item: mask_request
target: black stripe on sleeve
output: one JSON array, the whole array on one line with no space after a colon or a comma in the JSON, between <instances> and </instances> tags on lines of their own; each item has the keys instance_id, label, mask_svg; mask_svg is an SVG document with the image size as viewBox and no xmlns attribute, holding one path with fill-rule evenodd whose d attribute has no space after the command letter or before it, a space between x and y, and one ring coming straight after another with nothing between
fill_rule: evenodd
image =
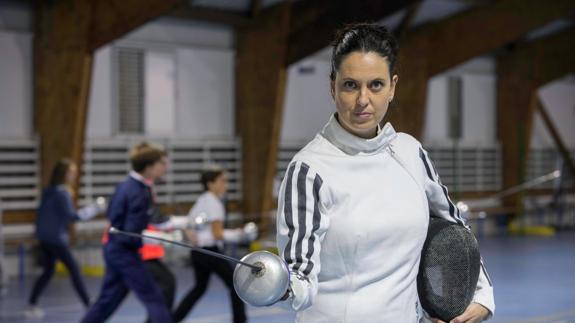
<instances>
[{"instance_id":1,"label":"black stripe on sleeve","mask_svg":"<svg viewBox=\"0 0 575 323\"><path fill-rule=\"evenodd\" d=\"M298 201L297 199L298 206L297 211L298 228L297 229L298 232L295 247L295 263L292 268L297 271L301 266L303 262L303 257L302 248L303 240L307 230L306 223L306 214L307 208L306 201L307 197L306 190L306 179L309 169L309 165L302 163L299 170L297 180L297 188L296 188Z\"/></svg>"},{"instance_id":2,"label":"black stripe on sleeve","mask_svg":"<svg viewBox=\"0 0 575 323\"><path fill-rule=\"evenodd\" d=\"M295 164L292 164L288 170L285 189L284 212L284 218L289 231L288 232L288 241L286 246L284 250L284 258L288 264L294 261L291 257L291 247L294 233L295 229L293 222L292 213L292 183L293 175L295 168Z\"/></svg>"},{"instance_id":3,"label":"black stripe on sleeve","mask_svg":"<svg viewBox=\"0 0 575 323\"><path fill-rule=\"evenodd\" d=\"M428 177L433 181L434 181L430 168L428 165L426 156L422 149L420 147L419 152L420 158L421 158L425 167Z\"/></svg>"},{"instance_id":4,"label":"black stripe on sleeve","mask_svg":"<svg viewBox=\"0 0 575 323\"><path fill-rule=\"evenodd\" d=\"M441 187L445 197L448 203L449 207L449 212L451 217L456 220L456 222L460 224L461 225L463 225L463 223L459 218L458 213L459 215L459 211L451 201L449 198L446 186L442 184L439 184ZM457 209L457 217L455 214Z\"/></svg>"},{"instance_id":5,"label":"black stripe on sleeve","mask_svg":"<svg viewBox=\"0 0 575 323\"><path fill-rule=\"evenodd\" d=\"M481 263L481 268L488 281L489 285L492 287L493 285L489 275L488 274L485 268L485 266L483 262L483 259L481 259L480 265Z\"/></svg>"},{"instance_id":6,"label":"black stripe on sleeve","mask_svg":"<svg viewBox=\"0 0 575 323\"><path fill-rule=\"evenodd\" d=\"M308 242L308 251L305 258L309 260L303 272L304 275L308 275L314 267L314 263L310 260L314 252L315 232L319 229L320 225L321 215L319 209L319 192L323 183L323 181L320 176L316 174L314 181L313 188L313 200L314 204L313 219L313 224L311 233Z\"/></svg>"},{"instance_id":7,"label":"black stripe on sleeve","mask_svg":"<svg viewBox=\"0 0 575 323\"><path fill-rule=\"evenodd\" d=\"M455 206L450 199L448 193L446 186L441 183L441 182L438 176L436 181L432 175L431 168L437 175L437 172L430 164L422 148L419 148L419 154L425 167L428 177L434 182L438 184L441 188L444 194L444 196L448 204L449 208L449 214L458 224L463 225L463 221L462 221L459 213L459 209L455 207Z\"/></svg>"}]
</instances>

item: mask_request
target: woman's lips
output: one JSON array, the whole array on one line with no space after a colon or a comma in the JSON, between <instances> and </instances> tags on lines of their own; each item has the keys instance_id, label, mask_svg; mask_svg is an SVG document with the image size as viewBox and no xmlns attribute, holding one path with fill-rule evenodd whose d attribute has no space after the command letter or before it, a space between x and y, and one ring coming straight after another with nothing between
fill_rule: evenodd
<instances>
[{"instance_id":1,"label":"woman's lips","mask_svg":"<svg viewBox=\"0 0 575 323\"><path fill-rule=\"evenodd\" d=\"M372 116L372 113L366 112L361 112L357 113L354 113L355 116L361 118L366 118Z\"/></svg>"}]
</instances>

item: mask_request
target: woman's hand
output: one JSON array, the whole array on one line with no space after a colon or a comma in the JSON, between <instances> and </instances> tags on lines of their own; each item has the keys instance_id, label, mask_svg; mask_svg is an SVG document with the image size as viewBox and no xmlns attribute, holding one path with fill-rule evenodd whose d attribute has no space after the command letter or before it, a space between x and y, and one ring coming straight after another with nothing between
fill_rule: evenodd
<instances>
[{"instance_id":1,"label":"woman's hand","mask_svg":"<svg viewBox=\"0 0 575 323\"><path fill-rule=\"evenodd\" d=\"M477 303L471 303L464 312L464 313L451 320L449 323L477 323L482 321L487 318L489 314L489 310ZM431 322L436 323L448 323L439 319L431 318Z\"/></svg>"}]
</instances>

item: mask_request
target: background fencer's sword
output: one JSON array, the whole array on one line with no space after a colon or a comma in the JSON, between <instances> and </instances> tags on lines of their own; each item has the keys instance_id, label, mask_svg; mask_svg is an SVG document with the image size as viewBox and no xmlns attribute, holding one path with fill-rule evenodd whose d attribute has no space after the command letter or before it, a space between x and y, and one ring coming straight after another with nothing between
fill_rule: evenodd
<instances>
[{"instance_id":1,"label":"background fencer's sword","mask_svg":"<svg viewBox=\"0 0 575 323\"><path fill-rule=\"evenodd\" d=\"M110 227L109 232L111 234L116 234L133 237L140 238L150 239L160 241L171 244L177 245L183 247L205 254L218 258L224 259L235 263L249 267L256 273L263 269L262 267L245 262L229 256L218 253L188 244L180 242L149 235L133 233L120 230L114 227Z\"/></svg>"},{"instance_id":2,"label":"background fencer's sword","mask_svg":"<svg viewBox=\"0 0 575 323\"><path fill-rule=\"evenodd\" d=\"M554 170L554 171L525 182L513 187L509 188L497 193L487 197L481 199L492 199L504 197L515 194L528 189L539 185L548 181L553 180L561 176L561 170Z\"/></svg>"}]
</instances>

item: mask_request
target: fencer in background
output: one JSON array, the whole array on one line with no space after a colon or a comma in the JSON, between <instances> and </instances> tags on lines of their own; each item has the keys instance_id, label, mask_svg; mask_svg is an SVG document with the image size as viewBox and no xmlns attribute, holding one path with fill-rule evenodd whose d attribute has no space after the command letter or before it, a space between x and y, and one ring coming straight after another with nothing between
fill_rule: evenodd
<instances>
[{"instance_id":1,"label":"fencer in background","mask_svg":"<svg viewBox=\"0 0 575 323\"><path fill-rule=\"evenodd\" d=\"M43 271L34 284L28 303L29 307L24 314L29 318L43 318L43 310L36 306L39 298L49 282L54 273L56 261L60 260L68 270L74 287L82 302L87 308L90 304L90 299L83 281L77 264L70 249L68 231L70 222L81 220L88 220L105 210L105 200L99 198L97 203L91 204L79 210L75 209L72 196L73 192L72 187L76 181L78 172L77 167L70 159L62 159L57 162L52 171L49 184L43 192L40 205L37 211L35 235L38 240L42 259Z\"/></svg>"},{"instance_id":2,"label":"fencer in background","mask_svg":"<svg viewBox=\"0 0 575 323\"><path fill-rule=\"evenodd\" d=\"M162 294L142 260L138 250L142 247L142 239L115 235L110 235L108 242L104 245L103 250L106 269L99 297L82 320L85 323L97 323L106 321L120 305L130 290L134 292L138 299L144 305L151 320L156 323L168 323L172 321L170 312ZM154 212L154 198L153 183L165 175L168 164L166 151L161 147L143 142L132 148L130 152L130 159L132 170L124 181L117 186L108 206L107 216L111 226L127 232L141 234L147 227Z\"/></svg>"},{"instance_id":3,"label":"fencer in background","mask_svg":"<svg viewBox=\"0 0 575 323\"><path fill-rule=\"evenodd\" d=\"M151 275L154 281L160 289L164 297L167 308L171 310L176 292L176 277L166 264L163 261L166 251L165 249L174 246L154 239L143 239L143 244L139 251L145 266ZM170 216L161 214L157 205L154 205L153 210L149 226L141 233L147 236L156 237L171 241L181 242L183 239L183 231L188 225L187 217L183 216ZM103 235L102 242L103 246L109 242L109 230L106 230ZM151 322L149 316L145 322ZM181 221L183 217L186 221Z\"/></svg>"},{"instance_id":4,"label":"fencer in background","mask_svg":"<svg viewBox=\"0 0 575 323\"><path fill-rule=\"evenodd\" d=\"M227 175L221 168L213 167L204 171L200 177L205 191L198 199L189 212L190 223L195 229L187 231L188 239L201 248L215 252L222 253L223 242L236 242L255 240L257 233L251 225L240 229L224 229L225 209L222 199L227 191ZM195 285L183 298L175 310L173 316L175 322L182 321L205 292L208 286L210 276L213 272L221 278L229 290L233 313L233 319L234 323L247 322L244 303L237 295L233 286L233 275L234 267L229 261L209 256L192 250L190 256L195 275Z\"/></svg>"}]
</instances>

